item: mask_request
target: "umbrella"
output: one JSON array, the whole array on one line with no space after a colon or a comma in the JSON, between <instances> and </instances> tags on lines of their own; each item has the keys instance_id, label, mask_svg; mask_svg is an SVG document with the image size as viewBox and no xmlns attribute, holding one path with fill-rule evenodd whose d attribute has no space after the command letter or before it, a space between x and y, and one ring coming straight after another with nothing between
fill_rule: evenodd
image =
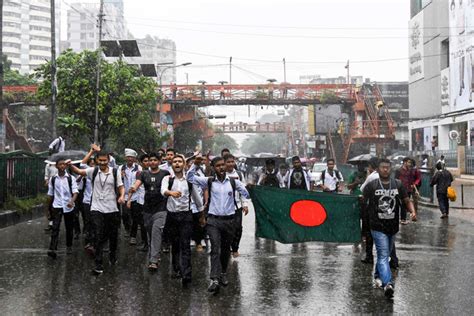
<instances>
[{"instance_id":1,"label":"umbrella","mask_svg":"<svg viewBox=\"0 0 474 316\"><path fill-rule=\"evenodd\" d=\"M65 151L57 153L56 153L48 157L48 159L44 161L49 164L55 164L56 160L59 158L66 159L66 160L70 159L71 160L73 164L81 162L84 157L88 154L84 151L78 150L67 150L69 151Z\"/></svg>"},{"instance_id":2,"label":"umbrella","mask_svg":"<svg viewBox=\"0 0 474 316\"><path fill-rule=\"evenodd\" d=\"M352 158L347 161L347 163L355 165L366 163L368 163L371 158L375 157L374 155L370 154L363 154Z\"/></svg>"}]
</instances>

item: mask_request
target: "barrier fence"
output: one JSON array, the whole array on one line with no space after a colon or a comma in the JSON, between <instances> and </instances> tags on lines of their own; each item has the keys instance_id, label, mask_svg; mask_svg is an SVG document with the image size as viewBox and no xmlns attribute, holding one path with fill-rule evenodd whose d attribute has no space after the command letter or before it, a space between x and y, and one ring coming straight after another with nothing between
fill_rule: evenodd
<instances>
[{"instance_id":1,"label":"barrier fence","mask_svg":"<svg viewBox=\"0 0 474 316\"><path fill-rule=\"evenodd\" d=\"M34 197L38 194L46 191L44 184L44 162L45 158L44 154L36 154L20 151L13 152L0 154L0 207L7 201L12 198L27 198Z\"/></svg>"}]
</instances>

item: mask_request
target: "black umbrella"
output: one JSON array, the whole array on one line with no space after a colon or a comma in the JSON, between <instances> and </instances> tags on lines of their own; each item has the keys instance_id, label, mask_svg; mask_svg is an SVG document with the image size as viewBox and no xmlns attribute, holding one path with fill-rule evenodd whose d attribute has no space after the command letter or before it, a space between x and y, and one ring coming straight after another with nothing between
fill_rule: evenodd
<instances>
[{"instance_id":1,"label":"black umbrella","mask_svg":"<svg viewBox=\"0 0 474 316\"><path fill-rule=\"evenodd\" d=\"M87 153L85 151L79 150L70 150L62 152L56 153L48 157L48 158L45 162L52 164L54 164L57 160L59 158L67 160L69 159L73 162L71 163L76 163L80 162L84 158Z\"/></svg>"},{"instance_id":2,"label":"black umbrella","mask_svg":"<svg viewBox=\"0 0 474 316\"><path fill-rule=\"evenodd\" d=\"M347 163L355 165L366 163L368 163L371 158L375 157L374 155L370 154L363 154L352 158L347 161Z\"/></svg>"}]
</instances>

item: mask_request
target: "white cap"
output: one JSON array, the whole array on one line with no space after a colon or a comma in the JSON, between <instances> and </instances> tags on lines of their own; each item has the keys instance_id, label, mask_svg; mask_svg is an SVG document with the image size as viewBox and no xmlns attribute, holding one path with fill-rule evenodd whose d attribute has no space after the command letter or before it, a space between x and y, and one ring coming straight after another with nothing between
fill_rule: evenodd
<instances>
[{"instance_id":1,"label":"white cap","mask_svg":"<svg viewBox=\"0 0 474 316\"><path fill-rule=\"evenodd\" d=\"M138 154L137 153L135 150L129 148L125 148L125 157L137 157Z\"/></svg>"}]
</instances>

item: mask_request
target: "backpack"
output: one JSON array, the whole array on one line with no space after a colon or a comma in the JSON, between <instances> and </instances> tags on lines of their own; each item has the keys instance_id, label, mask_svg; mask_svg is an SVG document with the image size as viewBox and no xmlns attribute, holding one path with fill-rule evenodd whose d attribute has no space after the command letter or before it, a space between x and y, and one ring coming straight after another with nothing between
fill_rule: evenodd
<instances>
[{"instance_id":1,"label":"backpack","mask_svg":"<svg viewBox=\"0 0 474 316\"><path fill-rule=\"evenodd\" d=\"M54 145L52 149L49 150L49 154L51 155L52 154L58 153L62 143L62 139L58 137L57 139L59 139L59 142Z\"/></svg>"},{"instance_id":2,"label":"backpack","mask_svg":"<svg viewBox=\"0 0 474 316\"><path fill-rule=\"evenodd\" d=\"M114 179L114 190L117 198L119 195L117 189L117 168L113 168L113 171L112 171ZM91 182L92 188L92 192L93 194L93 190L95 182L96 177L99 171L99 167L97 165L94 169L92 176ZM92 195L91 196L91 202L92 200Z\"/></svg>"},{"instance_id":3,"label":"backpack","mask_svg":"<svg viewBox=\"0 0 474 316\"><path fill-rule=\"evenodd\" d=\"M324 186L326 171L326 170L323 170L321 176L321 180ZM336 178L340 181L341 179L341 175L339 171L340 170L335 169L337 170L333 170L335 171Z\"/></svg>"},{"instance_id":4,"label":"backpack","mask_svg":"<svg viewBox=\"0 0 474 316\"><path fill-rule=\"evenodd\" d=\"M275 187L279 188L280 186L280 182L277 177L277 173L273 172L274 173L267 174L265 179L265 183L262 185L266 186Z\"/></svg>"},{"instance_id":5,"label":"backpack","mask_svg":"<svg viewBox=\"0 0 474 316\"><path fill-rule=\"evenodd\" d=\"M189 210L191 207L192 192L193 184L191 182L187 181L189 194ZM172 187L173 186L175 177L171 177L170 175L168 187L168 191L171 191Z\"/></svg>"},{"instance_id":6,"label":"backpack","mask_svg":"<svg viewBox=\"0 0 474 316\"><path fill-rule=\"evenodd\" d=\"M73 195L72 188L72 176L70 175L67 177L69 189L72 198ZM51 181L53 189L53 193L54 192L55 186L55 182L58 175L56 175L52 177ZM53 196L53 202L54 200L54 194Z\"/></svg>"},{"instance_id":7,"label":"backpack","mask_svg":"<svg viewBox=\"0 0 474 316\"><path fill-rule=\"evenodd\" d=\"M211 200L211 195L212 197L211 191L213 181L214 183L215 177L208 177L208 199L207 208L209 208ZM236 183L234 178L229 178L231 184L233 196L234 204L236 208L236 210L239 209L239 208L236 201L235 196L236 187Z\"/></svg>"}]
</instances>

